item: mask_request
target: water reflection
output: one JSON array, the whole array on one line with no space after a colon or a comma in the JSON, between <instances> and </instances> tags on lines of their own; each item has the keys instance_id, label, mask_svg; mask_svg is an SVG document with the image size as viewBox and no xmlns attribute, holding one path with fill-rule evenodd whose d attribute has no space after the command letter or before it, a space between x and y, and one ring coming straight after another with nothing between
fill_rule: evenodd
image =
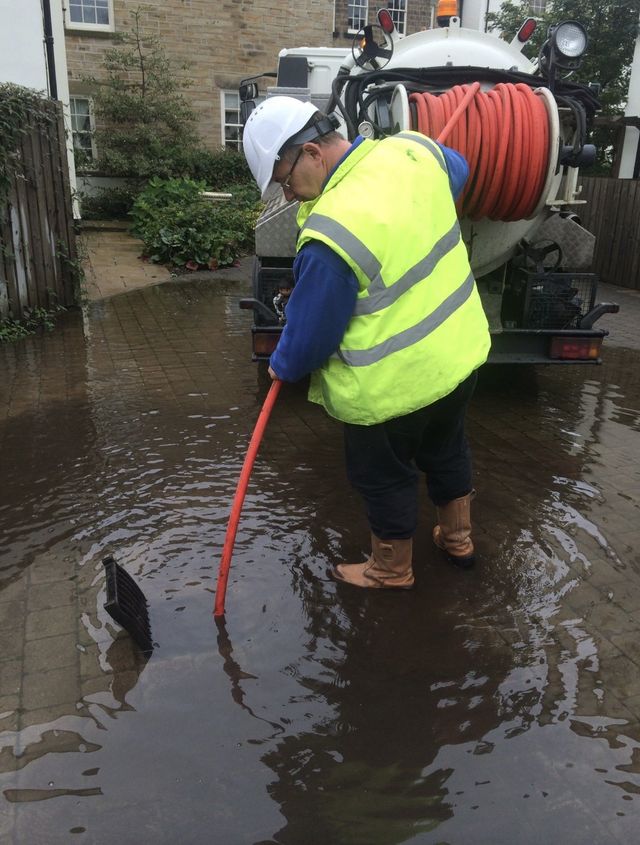
<instances>
[{"instance_id":1,"label":"water reflection","mask_svg":"<svg viewBox=\"0 0 640 845\"><path fill-rule=\"evenodd\" d=\"M245 692L242 683L248 680L258 680L257 676L244 671L233 657L233 647L224 622L220 618L216 618L215 622L218 632L217 641L219 654L223 660L223 668L230 681L232 698L235 703L248 713L251 717L265 722L272 727L277 734L284 732L283 726L257 715L245 702Z\"/></svg>"},{"instance_id":2,"label":"water reflection","mask_svg":"<svg viewBox=\"0 0 640 845\"><path fill-rule=\"evenodd\" d=\"M66 842L72 832L96 841L146 830L150 841L221 842L335 843L549 842L633 842L640 785L640 693L637 652L640 576L637 538L639 478L636 463L640 393L637 352L610 349L603 368L488 372L475 398L470 417L478 494L474 507L480 566L467 574L447 567L429 540L433 514L425 498L416 548L417 589L408 595L364 594L329 581L324 570L338 559L358 559L369 535L361 506L345 479L340 428L305 400L303 385L282 390L256 463L237 538L227 600L227 627L216 628L211 617L217 567L237 477L269 380L248 363L247 316L236 311L234 299L197 284L138 292L92 309L85 334L71 316L63 334L1 352L0 379L23 397L0 422L2 457L0 579L0 795L0 840ZM101 557L111 550L148 596L157 648L148 663L105 615Z\"/></svg>"},{"instance_id":3,"label":"water reflection","mask_svg":"<svg viewBox=\"0 0 640 845\"><path fill-rule=\"evenodd\" d=\"M562 395L562 407L521 381L507 386L514 403L504 403L505 383L482 390L472 421L472 435L492 432L480 454L479 513L481 571L463 575L446 571L424 543L416 549L427 565L418 576L418 596L366 596L339 586L334 604L320 603L305 578L293 579L308 616L306 651L335 652L310 663L308 654L291 672L302 686L329 703L336 715L282 740L262 758L277 775L270 788L289 820L273 839L278 842L436 842L450 833L471 836L473 811L495 838L486 841L509 841L524 817L529 827L519 833L518 842L537 842L554 835L555 811L541 827L536 815L570 799L573 807L563 813L563 824L574 829L563 841L584 842L590 825L606 841L617 841L614 823L626 813L610 801L609 787L617 783L626 799L640 789L637 767L637 719L615 682L616 662L625 661L612 639L630 621L623 607L611 607L612 591L598 588L627 577L627 554L591 517L605 501L595 481L583 481L593 449L598 447L600 429L610 422L605 400L596 403L590 420L572 392ZM634 771L631 780L610 779L610 769L592 765L588 800L579 779L557 771L593 754L594 764L607 754L581 745L584 737L607 742L613 767ZM511 414L507 436L488 425L485 410L494 420ZM331 560L337 551L314 534L313 548ZM594 383L570 383L574 393L592 395ZM572 448L576 428L583 428L581 450ZM527 754L544 761L532 767Z\"/></svg>"}]
</instances>

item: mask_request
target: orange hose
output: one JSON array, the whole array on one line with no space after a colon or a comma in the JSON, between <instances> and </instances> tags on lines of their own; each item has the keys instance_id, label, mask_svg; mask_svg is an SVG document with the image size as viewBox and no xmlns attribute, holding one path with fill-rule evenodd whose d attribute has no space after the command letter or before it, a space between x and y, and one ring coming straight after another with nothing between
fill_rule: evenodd
<instances>
[{"instance_id":1,"label":"orange hose","mask_svg":"<svg viewBox=\"0 0 640 845\"><path fill-rule=\"evenodd\" d=\"M480 82L470 85L456 86L438 95L426 92L410 94L409 100L415 107L417 123L413 128L460 152L469 163L470 177L457 203L459 214L475 221L487 217L493 220L509 221L526 219L532 215L544 189L549 161L549 131L547 113L543 101L525 84L500 83L485 92L480 89Z\"/></svg>"},{"instance_id":2,"label":"orange hose","mask_svg":"<svg viewBox=\"0 0 640 845\"><path fill-rule=\"evenodd\" d=\"M282 384L280 379L273 380L257 420L239 478L227 528L219 570L218 575L214 611L214 617L219 618L225 615L225 599L233 549L242 507L247 489L252 468L271 412Z\"/></svg>"}]
</instances>

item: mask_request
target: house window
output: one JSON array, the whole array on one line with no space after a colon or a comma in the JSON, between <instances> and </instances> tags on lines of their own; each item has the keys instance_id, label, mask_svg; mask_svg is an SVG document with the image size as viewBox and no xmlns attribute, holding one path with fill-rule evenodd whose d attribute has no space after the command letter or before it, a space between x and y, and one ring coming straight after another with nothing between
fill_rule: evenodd
<instances>
[{"instance_id":1,"label":"house window","mask_svg":"<svg viewBox=\"0 0 640 845\"><path fill-rule=\"evenodd\" d=\"M367 24L368 14L368 0L356 0L356 2L348 2L348 31L351 33L355 33L359 31Z\"/></svg>"},{"instance_id":2,"label":"house window","mask_svg":"<svg viewBox=\"0 0 640 845\"><path fill-rule=\"evenodd\" d=\"M91 161L95 158L95 150L93 136L93 118L90 98L83 97L72 97L70 99L70 111L73 146L78 166Z\"/></svg>"},{"instance_id":3,"label":"house window","mask_svg":"<svg viewBox=\"0 0 640 845\"><path fill-rule=\"evenodd\" d=\"M544 14L546 7L546 0L531 0L530 5L530 13L533 15L540 15Z\"/></svg>"},{"instance_id":4,"label":"house window","mask_svg":"<svg viewBox=\"0 0 640 845\"><path fill-rule=\"evenodd\" d=\"M113 31L113 0L68 0L68 4L65 8L65 23L67 28L106 31Z\"/></svg>"},{"instance_id":5,"label":"house window","mask_svg":"<svg viewBox=\"0 0 640 845\"><path fill-rule=\"evenodd\" d=\"M221 91L222 129L222 145L227 148L240 151L242 150L242 135L243 127L240 112L240 99L237 91ZM265 99L264 96L257 96L254 100L256 106Z\"/></svg>"},{"instance_id":6,"label":"house window","mask_svg":"<svg viewBox=\"0 0 640 845\"><path fill-rule=\"evenodd\" d=\"M399 34L404 36L406 33L406 0L388 0L387 7L391 14L392 19Z\"/></svg>"},{"instance_id":7,"label":"house window","mask_svg":"<svg viewBox=\"0 0 640 845\"><path fill-rule=\"evenodd\" d=\"M241 150L242 146L241 140L242 132L242 127L240 117L240 103L238 92L225 91L222 94L222 143L224 147L236 150Z\"/></svg>"}]
</instances>

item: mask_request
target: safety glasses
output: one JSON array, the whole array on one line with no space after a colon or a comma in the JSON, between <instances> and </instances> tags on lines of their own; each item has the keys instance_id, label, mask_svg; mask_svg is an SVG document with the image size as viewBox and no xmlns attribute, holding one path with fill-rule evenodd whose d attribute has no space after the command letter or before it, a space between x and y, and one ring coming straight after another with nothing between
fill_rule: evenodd
<instances>
[{"instance_id":1,"label":"safety glasses","mask_svg":"<svg viewBox=\"0 0 640 845\"><path fill-rule=\"evenodd\" d=\"M291 167L288 172L285 178L281 181L279 183L283 190L291 190L290 185L290 181L292 177L295 168L301 156L305 149L301 146L296 155L293 162Z\"/></svg>"}]
</instances>

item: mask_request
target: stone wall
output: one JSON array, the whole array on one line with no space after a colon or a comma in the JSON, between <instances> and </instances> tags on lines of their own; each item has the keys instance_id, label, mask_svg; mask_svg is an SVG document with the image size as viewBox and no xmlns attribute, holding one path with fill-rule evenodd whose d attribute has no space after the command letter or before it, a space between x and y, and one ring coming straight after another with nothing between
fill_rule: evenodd
<instances>
[{"instance_id":1,"label":"stone wall","mask_svg":"<svg viewBox=\"0 0 640 845\"><path fill-rule=\"evenodd\" d=\"M306 46L343 46L350 43L352 36L347 36L347 0L301 0L285 3L280 0L162 0L145 0L143 18L144 33L159 36L169 57L177 64L189 63L189 69L182 72L194 82L185 93L200 117L199 131L207 146L213 149L222 146L222 90L236 91L241 78L276 69L278 52L283 47ZM66 30L66 44L71 94L91 94L90 88L82 79L89 75L100 77L103 52L114 44L111 33ZM140 0L113 0L115 31L128 31L131 27L131 12L140 6ZM429 0L408 0L409 32L423 29L429 21ZM385 3L369 2L369 21L374 23L376 10Z\"/></svg>"}]
</instances>

